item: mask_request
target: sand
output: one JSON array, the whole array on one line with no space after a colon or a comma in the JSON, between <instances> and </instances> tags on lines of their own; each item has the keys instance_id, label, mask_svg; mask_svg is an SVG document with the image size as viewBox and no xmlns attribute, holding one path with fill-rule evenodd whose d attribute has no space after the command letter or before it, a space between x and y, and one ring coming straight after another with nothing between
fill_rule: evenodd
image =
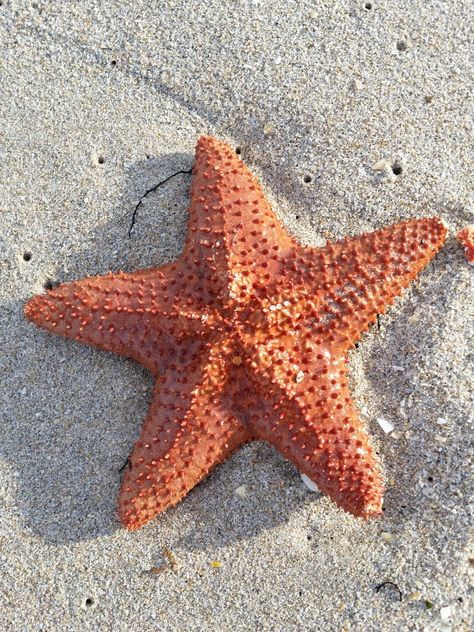
<instances>
[{"instance_id":1,"label":"sand","mask_svg":"<svg viewBox=\"0 0 474 632\"><path fill-rule=\"evenodd\" d=\"M95 631L320 630L325 631L468 630L472 621L468 577L474 555L472 548L473 273L453 235L473 219L473 10L470 1L328 2L252 1L31 2L4 0L0 4L0 376L0 569L0 627L9 631ZM44 333L23 319L23 302L48 284L116 270L157 265L178 256L183 243L190 175L178 175L145 200L130 240L127 235L133 208L144 191L177 170L190 168L197 136L209 132L233 144L259 177L279 217L301 242L314 245L411 217L442 215L451 230L446 246L350 357L352 392L380 457L387 484L384 517L365 523L341 512L326 498L306 488L295 468L268 446L259 442L241 449L175 507L134 534L121 529L115 513L121 468L138 434L151 397L152 378L137 364ZM387 435L376 419L387 420L395 429Z\"/></svg>"}]
</instances>

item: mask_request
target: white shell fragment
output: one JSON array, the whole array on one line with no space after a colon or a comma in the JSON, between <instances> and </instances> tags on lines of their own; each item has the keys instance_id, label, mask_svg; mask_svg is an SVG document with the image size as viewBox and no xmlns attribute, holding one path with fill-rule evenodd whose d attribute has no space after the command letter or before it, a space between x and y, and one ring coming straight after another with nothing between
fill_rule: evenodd
<instances>
[{"instance_id":1,"label":"white shell fragment","mask_svg":"<svg viewBox=\"0 0 474 632\"><path fill-rule=\"evenodd\" d=\"M381 159L372 165L372 169L375 171L386 171L390 165L389 161L385 159Z\"/></svg>"},{"instance_id":2,"label":"white shell fragment","mask_svg":"<svg viewBox=\"0 0 474 632\"><path fill-rule=\"evenodd\" d=\"M308 489L313 492L318 492L319 490L317 486L307 475L302 473L301 476L303 482Z\"/></svg>"},{"instance_id":3,"label":"white shell fragment","mask_svg":"<svg viewBox=\"0 0 474 632\"><path fill-rule=\"evenodd\" d=\"M448 620L451 615L451 607L447 606L440 608L440 616L442 620Z\"/></svg>"},{"instance_id":4,"label":"white shell fragment","mask_svg":"<svg viewBox=\"0 0 474 632\"><path fill-rule=\"evenodd\" d=\"M376 420L384 432L387 434L393 431L394 429L394 425L389 421L383 418L377 418Z\"/></svg>"},{"instance_id":5,"label":"white shell fragment","mask_svg":"<svg viewBox=\"0 0 474 632\"><path fill-rule=\"evenodd\" d=\"M303 380L305 376L304 372L301 370L296 374L295 379L296 383L301 383Z\"/></svg>"}]
</instances>

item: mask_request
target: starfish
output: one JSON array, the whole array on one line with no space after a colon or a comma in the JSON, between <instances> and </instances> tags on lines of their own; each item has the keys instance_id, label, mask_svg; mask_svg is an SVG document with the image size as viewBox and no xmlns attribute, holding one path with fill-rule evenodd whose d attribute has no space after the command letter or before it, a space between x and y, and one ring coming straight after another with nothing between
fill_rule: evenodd
<instances>
[{"instance_id":1,"label":"starfish","mask_svg":"<svg viewBox=\"0 0 474 632\"><path fill-rule=\"evenodd\" d=\"M156 376L152 403L123 480L118 505L120 521L129 530L138 529L162 511L178 502L218 464L245 442L261 438L274 446L339 506L357 517L372 518L382 512L383 484L378 464L349 392L347 380L347 352L375 320L440 249L447 231L439 218L415 219L315 248L301 246L289 235L267 203L258 181L229 146L211 137L201 137L197 144L191 191L187 239L180 259L162 266L130 273L117 272L66 283L33 298L25 305L25 317L47 330L138 361Z\"/></svg>"}]
</instances>

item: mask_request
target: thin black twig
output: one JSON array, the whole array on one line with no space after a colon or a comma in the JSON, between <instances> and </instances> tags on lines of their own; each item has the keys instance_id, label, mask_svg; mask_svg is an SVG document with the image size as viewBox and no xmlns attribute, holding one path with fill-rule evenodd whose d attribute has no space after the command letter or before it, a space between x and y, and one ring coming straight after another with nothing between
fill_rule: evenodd
<instances>
[{"instance_id":1,"label":"thin black twig","mask_svg":"<svg viewBox=\"0 0 474 632\"><path fill-rule=\"evenodd\" d=\"M140 199L135 208L133 212L132 218L130 226L128 233L128 237L131 238L131 233L135 224L137 213L145 198L151 193L155 191L162 185L172 178L180 174L192 174L192 169L188 170L181 170L169 176L165 179L152 187L146 191Z\"/></svg>"},{"instance_id":2,"label":"thin black twig","mask_svg":"<svg viewBox=\"0 0 474 632\"><path fill-rule=\"evenodd\" d=\"M402 593L400 589L397 584L391 581L385 581L376 586L376 590L377 594L380 590L380 589L388 585L394 587L398 592L399 596L399 600L401 603L402 599Z\"/></svg>"},{"instance_id":3,"label":"thin black twig","mask_svg":"<svg viewBox=\"0 0 474 632\"><path fill-rule=\"evenodd\" d=\"M377 314L377 328L379 331L381 327L380 318L380 314Z\"/></svg>"},{"instance_id":4,"label":"thin black twig","mask_svg":"<svg viewBox=\"0 0 474 632\"><path fill-rule=\"evenodd\" d=\"M123 465L119 470L119 472L122 472L128 464L129 468L131 468L131 462L129 458L127 456L127 459Z\"/></svg>"}]
</instances>

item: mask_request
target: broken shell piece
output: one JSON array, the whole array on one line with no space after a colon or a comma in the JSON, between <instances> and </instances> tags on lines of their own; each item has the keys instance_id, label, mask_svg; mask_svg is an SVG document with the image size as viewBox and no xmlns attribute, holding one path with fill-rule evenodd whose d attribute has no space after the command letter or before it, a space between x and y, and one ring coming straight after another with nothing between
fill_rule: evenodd
<instances>
[{"instance_id":1,"label":"broken shell piece","mask_svg":"<svg viewBox=\"0 0 474 632\"><path fill-rule=\"evenodd\" d=\"M303 371L301 370L296 374L295 379L296 383L301 383L304 379L305 375Z\"/></svg>"},{"instance_id":2,"label":"broken shell piece","mask_svg":"<svg viewBox=\"0 0 474 632\"><path fill-rule=\"evenodd\" d=\"M393 431L394 429L394 425L389 421L383 418L377 418L377 421L384 432L387 434Z\"/></svg>"},{"instance_id":3,"label":"broken shell piece","mask_svg":"<svg viewBox=\"0 0 474 632\"><path fill-rule=\"evenodd\" d=\"M372 165L372 169L375 171L387 171L390 166L390 162L386 159L381 159Z\"/></svg>"},{"instance_id":4,"label":"broken shell piece","mask_svg":"<svg viewBox=\"0 0 474 632\"><path fill-rule=\"evenodd\" d=\"M313 492L318 492L319 490L317 486L306 474L302 473L301 476L303 482L308 489Z\"/></svg>"},{"instance_id":5,"label":"broken shell piece","mask_svg":"<svg viewBox=\"0 0 474 632\"><path fill-rule=\"evenodd\" d=\"M447 606L440 608L440 616L442 620L448 620L451 615L451 607Z\"/></svg>"}]
</instances>

